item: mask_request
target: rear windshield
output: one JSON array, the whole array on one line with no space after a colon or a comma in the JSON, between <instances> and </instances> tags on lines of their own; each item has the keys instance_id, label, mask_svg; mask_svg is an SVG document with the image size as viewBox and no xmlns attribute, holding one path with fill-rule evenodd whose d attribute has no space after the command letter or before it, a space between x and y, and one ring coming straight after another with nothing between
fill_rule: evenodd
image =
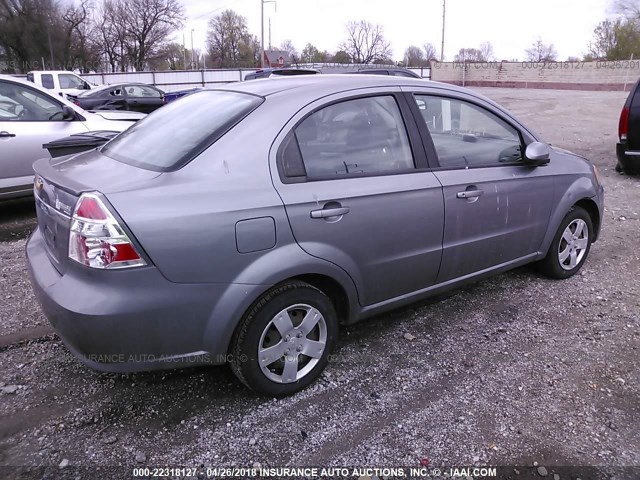
<instances>
[{"instance_id":1,"label":"rear windshield","mask_svg":"<svg viewBox=\"0 0 640 480\"><path fill-rule=\"evenodd\" d=\"M224 91L200 91L167 104L142 120L104 146L101 151L104 155L127 164L156 171L170 171L180 168L205 150L262 103L262 97L243 93Z\"/></svg>"}]
</instances>

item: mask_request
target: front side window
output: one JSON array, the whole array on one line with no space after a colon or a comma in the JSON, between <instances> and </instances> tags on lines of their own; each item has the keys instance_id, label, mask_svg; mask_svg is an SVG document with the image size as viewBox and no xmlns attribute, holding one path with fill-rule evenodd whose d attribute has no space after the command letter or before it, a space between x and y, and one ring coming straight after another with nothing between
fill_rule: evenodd
<instances>
[{"instance_id":1,"label":"front side window","mask_svg":"<svg viewBox=\"0 0 640 480\"><path fill-rule=\"evenodd\" d=\"M4 121L38 121L63 120L62 109L62 105L38 91L27 88L21 85L8 82L0 82L0 115Z\"/></svg>"},{"instance_id":2,"label":"front side window","mask_svg":"<svg viewBox=\"0 0 640 480\"><path fill-rule=\"evenodd\" d=\"M294 130L308 179L319 179L351 175L392 173L414 169L414 161L407 133L398 104L393 96L381 96L354 99L331 105L311 114Z\"/></svg>"},{"instance_id":3,"label":"front side window","mask_svg":"<svg viewBox=\"0 0 640 480\"><path fill-rule=\"evenodd\" d=\"M200 91L185 97L179 102L172 102L137 123L108 143L101 150L106 156L130 165L157 171L168 171L177 169L202 152L238 123L262 103L263 99L257 96L229 91Z\"/></svg>"},{"instance_id":4,"label":"front side window","mask_svg":"<svg viewBox=\"0 0 640 480\"><path fill-rule=\"evenodd\" d=\"M85 82L78 77L74 75L70 74L59 74L60 89L84 89Z\"/></svg>"},{"instance_id":5,"label":"front side window","mask_svg":"<svg viewBox=\"0 0 640 480\"><path fill-rule=\"evenodd\" d=\"M54 89L54 83L53 76L50 74L42 74L41 76L42 86L45 88L50 89Z\"/></svg>"},{"instance_id":6,"label":"front side window","mask_svg":"<svg viewBox=\"0 0 640 480\"><path fill-rule=\"evenodd\" d=\"M429 130L437 153L440 166L447 168L460 168L501 165L519 162L522 160L522 142L517 130L496 115L480 107L465 101L451 98L422 95L416 95L415 99L422 117Z\"/></svg>"}]
</instances>

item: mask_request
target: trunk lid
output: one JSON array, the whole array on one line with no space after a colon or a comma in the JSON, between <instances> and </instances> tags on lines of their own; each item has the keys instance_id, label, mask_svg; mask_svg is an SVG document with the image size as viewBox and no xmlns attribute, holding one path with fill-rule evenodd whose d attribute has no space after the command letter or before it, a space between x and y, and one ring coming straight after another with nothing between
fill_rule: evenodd
<instances>
[{"instance_id":1,"label":"trunk lid","mask_svg":"<svg viewBox=\"0 0 640 480\"><path fill-rule=\"evenodd\" d=\"M73 212L77 201L83 192L98 191L105 195L136 188L162 174L128 165L109 158L96 150L78 155L40 160L34 163L35 177L34 193L39 230L43 236L48 254L53 264L60 274L65 274L69 261L68 256L69 234Z\"/></svg>"}]
</instances>

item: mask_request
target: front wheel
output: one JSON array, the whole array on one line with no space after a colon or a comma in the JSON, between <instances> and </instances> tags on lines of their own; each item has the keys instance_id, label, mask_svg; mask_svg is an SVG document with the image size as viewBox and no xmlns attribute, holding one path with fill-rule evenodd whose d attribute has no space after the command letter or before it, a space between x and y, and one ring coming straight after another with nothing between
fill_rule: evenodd
<instances>
[{"instance_id":1,"label":"front wheel","mask_svg":"<svg viewBox=\"0 0 640 480\"><path fill-rule=\"evenodd\" d=\"M274 397L290 395L303 389L316 380L328 362L328 356L336 341L338 330L337 316L332 302L324 293L312 286L303 282L294 281L274 287L260 298L244 317L235 334L231 346L231 367L236 376L247 386L258 393Z\"/></svg>"},{"instance_id":2,"label":"front wheel","mask_svg":"<svg viewBox=\"0 0 640 480\"><path fill-rule=\"evenodd\" d=\"M585 262L591 247L593 236L593 227L591 219L587 211L575 205L564 218L552 242L546 258L538 264L539 270L544 274L552 278L561 279L566 279L576 274Z\"/></svg>"}]
</instances>

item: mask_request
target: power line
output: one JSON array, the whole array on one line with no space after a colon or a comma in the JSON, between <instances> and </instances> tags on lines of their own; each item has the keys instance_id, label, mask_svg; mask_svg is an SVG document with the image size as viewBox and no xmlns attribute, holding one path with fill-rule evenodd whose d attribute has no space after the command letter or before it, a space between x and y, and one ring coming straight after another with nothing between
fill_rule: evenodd
<instances>
[{"instance_id":1,"label":"power line","mask_svg":"<svg viewBox=\"0 0 640 480\"><path fill-rule=\"evenodd\" d=\"M228 8L232 4L236 3L242 0L227 0L220 6L208 12L199 15L195 17L190 18L190 20L197 20L204 17L210 16L215 13L225 8Z\"/></svg>"}]
</instances>

